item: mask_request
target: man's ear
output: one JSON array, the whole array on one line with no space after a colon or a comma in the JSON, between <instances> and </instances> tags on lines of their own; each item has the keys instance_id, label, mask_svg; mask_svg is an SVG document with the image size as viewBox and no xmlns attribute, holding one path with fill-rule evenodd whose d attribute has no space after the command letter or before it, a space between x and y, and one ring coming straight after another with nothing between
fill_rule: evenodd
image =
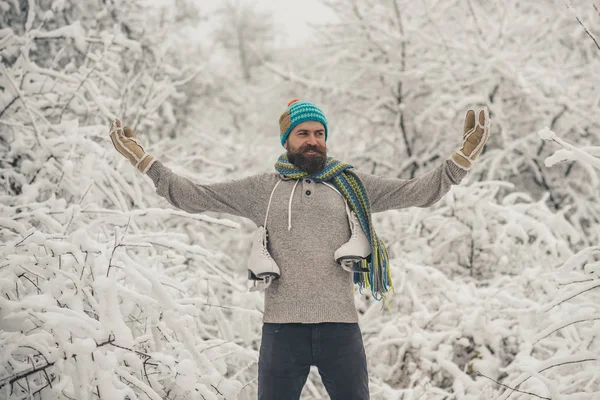
<instances>
[{"instance_id":1,"label":"man's ear","mask_svg":"<svg viewBox=\"0 0 600 400\"><path fill-rule=\"evenodd\" d=\"M288 147L288 140L287 138L283 146L285 150L286 149L287 151Z\"/></svg>"}]
</instances>

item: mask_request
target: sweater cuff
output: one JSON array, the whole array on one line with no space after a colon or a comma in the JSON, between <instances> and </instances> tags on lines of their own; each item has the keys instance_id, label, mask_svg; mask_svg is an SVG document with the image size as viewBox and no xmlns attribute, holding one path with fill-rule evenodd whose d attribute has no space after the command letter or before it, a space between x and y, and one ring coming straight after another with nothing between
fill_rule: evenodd
<instances>
[{"instance_id":1,"label":"sweater cuff","mask_svg":"<svg viewBox=\"0 0 600 400\"><path fill-rule=\"evenodd\" d=\"M446 162L446 167L450 177L454 184L459 184L464 177L468 174L468 171L456 165L451 159L448 159L444 162Z\"/></svg>"},{"instance_id":2,"label":"sweater cuff","mask_svg":"<svg viewBox=\"0 0 600 400\"><path fill-rule=\"evenodd\" d=\"M150 177L156 186L157 186L161 175L167 170L169 170L160 162L161 161L155 160L145 174Z\"/></svg>"}]
</instances>

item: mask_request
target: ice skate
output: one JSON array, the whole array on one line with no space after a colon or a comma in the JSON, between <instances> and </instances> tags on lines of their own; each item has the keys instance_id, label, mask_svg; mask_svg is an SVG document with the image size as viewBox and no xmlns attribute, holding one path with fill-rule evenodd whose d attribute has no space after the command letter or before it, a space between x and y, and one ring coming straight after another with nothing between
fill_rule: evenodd
<instances>
[{"instance_id":1,"label":"ice skate","mask_svg":"<svg viewBox=\"0 0 600 400\"><path fill-rule=\"evenodd\" d=\"M272 258L267 248L267 244L268 234L265 228L261 226L257 230L254 235L252 249L248 262L248 279L253 281L253 286L248 290L251 292L266 290L274 280L280 278L280 270L276 263Z\"/></svg>"},{"instance_id":2,"label":"ice skate","mask_svg":"<svg viewBox=\"0 0 600 400\"><path fill-rule=\"evenodd\" d=\"M334 256L335 260L347 271L356 273L369 272L369 269L362 267L362 260L368 257L371 253L371 243L360 225L358 218L354 212L350 211L348 214L351 232L350 240L335 251Z\"/></svg>"}]
</instances>

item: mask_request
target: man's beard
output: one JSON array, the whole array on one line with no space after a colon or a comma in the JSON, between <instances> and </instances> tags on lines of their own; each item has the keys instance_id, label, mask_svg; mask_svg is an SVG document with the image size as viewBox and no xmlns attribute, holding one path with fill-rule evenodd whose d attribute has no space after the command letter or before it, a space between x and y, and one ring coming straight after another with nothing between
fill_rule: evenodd
<instances>
[{"instance_id":1,"label":"man's beard","mask_svg":"<svg viewBox=\"0 0 600 400\"><path fill-rule=\"evenodd\" d=\"M288 160L299 169L309 175L314 175L321 171L325 168L327 161L327 156L326 149L317 145L306 145L299 148L287 152ZM310 156L305 154L305 153L312 150L317 153Z\"/></svg>"}]
</instances>

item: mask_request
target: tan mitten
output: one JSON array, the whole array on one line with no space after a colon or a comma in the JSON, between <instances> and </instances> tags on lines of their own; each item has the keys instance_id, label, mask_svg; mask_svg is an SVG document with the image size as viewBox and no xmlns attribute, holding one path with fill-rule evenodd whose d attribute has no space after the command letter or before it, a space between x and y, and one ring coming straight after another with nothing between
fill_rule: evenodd
<instances>
[{"instance_id":1,"label":"tan mitten","mask_svg":"<svg viewBox=\"0 0 600 400\"><path fill-rule=\"evenodd\" d=\"M120 120L116 119L111 123L110 134L111 140L116 150L129 160L141 173L146 173L155 160L154 158L145 152L133 130L127 126L122 129Z\"/></svg>"},{"instance_id":2,"label":"tan mitten","mask_svg":"<svg viewBox=\"0 0 600 400\"><path fill-rule=\"evenodd\" d=\"M465 170L469 170L481 152L489 137L489 132L491 123L487 108L480 111L478 120L476 120L475 113L472 109L468 111L465 118L463 138L463 143L461 148L456 151L451 155L451 159L456 165Z\"/></svg>"}]
</instances>

